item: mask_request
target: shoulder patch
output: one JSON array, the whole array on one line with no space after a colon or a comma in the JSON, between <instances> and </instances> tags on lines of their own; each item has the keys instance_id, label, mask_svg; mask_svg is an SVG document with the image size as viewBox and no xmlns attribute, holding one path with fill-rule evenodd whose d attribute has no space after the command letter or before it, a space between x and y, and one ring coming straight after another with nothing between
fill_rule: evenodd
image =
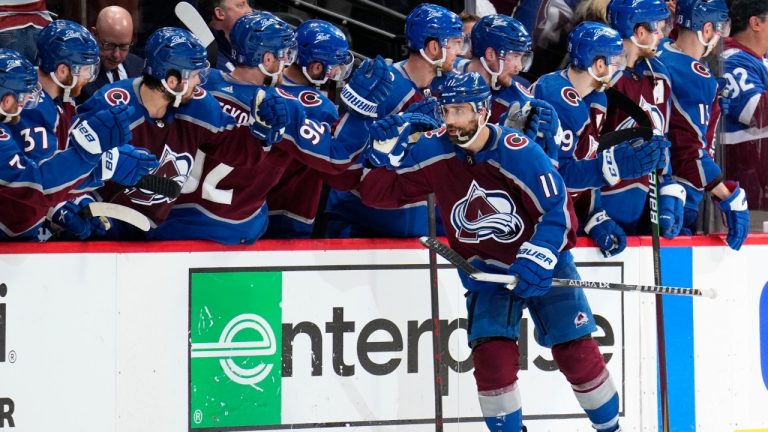
<instances>
[{"instance_id":1,"label":"shoulder patch","mask_svg":"<svg viewBox=\"0 0 768 432\"><path fill-rule=\"evenodd\" d=\"M109 105L115 106L121 104L127 104L130 100L130 95L128 91L122 88L112 88L105 93L104 96Z\"/></svg>"},{"instance_id":2,"label":"shoulder patch","mask_svg":"<svg viewBox=\"0 0 768 432\"><path fill-rule=\"evenodd\" d=\"M300 102L303 106L310 107L318 106L322 104L323 100L320 95L313 91L309 90L304 90L299 93L298 98Z\"/></svg>"},{"instance_id":3,"label":"shoulder patch","mask_svg":"<svg viewBox=\"0 0 768 432\"><path fill-rule=\"evenodd\" d=\"M505 146L513 150L518 150L528 145L529 139L525 136L514 132L507 134L504 138L504 142Z\"/></svg>"},{"instance_id":4,"label":"shoulder patch","mask_svg":"<svg viewBox=\"0 0 768 432\"><path fill-rule=\"evenodd\" d=\"M691 66L692 70L697 74L707 78L711 77L711 74L708 68L703 64L698 61L692 61Z\"/></svg>"},{"instance_id":5,"label":"shoulder patch","mask_svg":"<svg viewBox=\"0 0 768 432\"><path fill-rule=\"evenodd\" d=\"M193 99L202 99L206 96L207 92L201 87L200 86L196 86L194 90L192 95Z\"/></svg>"},{"instance_id":6,"label":"shoulder patch","mask_svg":"<svg viewBox=\"0 0 768 432\"><path fill-rule=\"evenodd\" d=\"M571 106L578 107L581 99L577 92L574 88L570 87L564 87L561 91L561 95L564 100Z\"/></svg>"},{"instance_id":7,"label":"shoulder patch","mask_svg":"<svg viewBox=\"0 0 768 432\"><path fill-rule=\"evenodd\" d=\"M529 97L533 98L533 94L524 86L518 82L516 81L514 81L515 86L524 94Z\"/></svg>"},{"instance_id":8,"label":"shoulder patch","mask_svg":"<svg viewBox=\"0 0 768 432\"><path fill-rule=\"evenodd\" d=\"M0 129L0 141L6 141L10 140L11 136L5 129L1 128Z\"/></svg>"}]
</instances>

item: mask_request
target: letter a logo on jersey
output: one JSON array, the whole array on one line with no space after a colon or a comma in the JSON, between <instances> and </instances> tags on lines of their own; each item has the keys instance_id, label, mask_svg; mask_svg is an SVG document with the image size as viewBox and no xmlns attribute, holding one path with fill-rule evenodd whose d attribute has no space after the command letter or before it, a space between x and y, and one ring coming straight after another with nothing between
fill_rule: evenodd
<instances>
[{"instance_id":1,"label":"letter a logo on jersey","mask_svg":"<svg viewBox=\"0 0 768 432\"><path fill-rule=\"evenodd\" d=\"M501 190L484 190L474 180L466 196L454 205L451 212L451 221L460 241L468 243L476 243L483 239L492 238L498 241L507 243L515 241L523 232L523 223L521 219L516 213L516 206L508 194Z\"/></svg>"}]
</instances>

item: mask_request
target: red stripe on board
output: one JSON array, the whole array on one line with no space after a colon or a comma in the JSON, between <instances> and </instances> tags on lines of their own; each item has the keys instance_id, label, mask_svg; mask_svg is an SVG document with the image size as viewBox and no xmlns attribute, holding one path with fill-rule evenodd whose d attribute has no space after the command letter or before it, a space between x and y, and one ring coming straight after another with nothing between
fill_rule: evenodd
<instances>
[{"instance_id":1,"label":"red stripe on board","mask_svg":"<svg viewBox=\"0 0 768 432\"><path fill-rule=\"evenodd\" d=\"M244 251L296 251L321 250L407 249L419 249L424 248L415 237L407 239L329 239L307 240L259 240L255 244L246 246L234 245L222 245L217 243L204 241L165 241L143 242L49 242L45 243L23 242L0 242L0 254L41 254L64 253L168 253L191 252ZM725 235L711 235L709 236L679 237L672 240L662 239L661 245L668 247L682 247L725 246ZM749 236L745 243L747 245L768 245L768 234L756 233ZM652 242L651 237L627 237L628 246L651 246ZM577 240L577 247L594 247L594 243L588 238L582 237ZM444 237L441 241L446 242Z\"/></svg>"}]
</instances>

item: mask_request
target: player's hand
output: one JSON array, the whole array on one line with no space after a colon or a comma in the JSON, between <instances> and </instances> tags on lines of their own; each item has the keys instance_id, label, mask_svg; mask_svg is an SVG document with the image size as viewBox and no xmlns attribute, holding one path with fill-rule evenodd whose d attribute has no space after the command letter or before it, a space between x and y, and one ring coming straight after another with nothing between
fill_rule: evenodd
<instances>
[{"instance_id":1,"label":"player's hand","mask_svg":"<svg viewBox=\"0 0 768 432\"><path fill-rule=\"evenodd\" d=\"M94 235L104 235L109 228L101 218L95 217L87 218L80 216L79 211L95 200L87 195L78 198L72 201L68 201L60 204L53 210L49 216L50 221L54 227L59 229L58 236L63 239L75 239L84 240Z\"/></svg>"},{"instance_id":2,"label":"player's hand","mask_svg":"<svg viewBox=\"0 0 768 432\"><path fill-rule=\"evenodd\" d=\"M492 282L480 281L473 279L466 273L460 269L457 269L460 278L465 289L474 292L484 292L488 293L496 291L503 291L505 288L504 284ZM469 261L473 266L479 270L486 273L505 274L504 270L486 263L479 259Z\"/></svg>"},{"instance_id":3,"label":"player's hand","mask_svg":"<svg viewBox=\"0 0 768 432\"><path fill-rule=\"evenodd\" d=\"M145 148L139 148L126 144L113 149L102 155L101 174L101 180L110 180L125 186L133 186L144 176L159 167L159 163L155 155L151 154L149 150Z\"/></svg>"},{"instance_id":4,"label":"player's hand","mask_svg":"<svg viewBox=\"0 0 768 432\"><path fill-rule=\"evenodd\" d=\"M439 127L437 120L428 115L417 113L406 113L388 116L372 124L369 131L372 141L364 153L368 161L375 167L395 168L399 166L409 146L417 142L423 132Z\"/></svg>"},{"instance_id":5,"label":"player's hand","mask_svg":"<svg viewBox=\"0 0 768 432\"><path fill-rule=\"evenodd\" d=\"M440 123L444 122L443 121L441 110L437 98L432 96L428 96L420 101L415 103L408 106L404 112L405 113L418 113L426 115L432 117Z\"/></svg>"},{"instance_id":6,"label":"player's hand","mask_svg":"<svg viewBox=\"0 0 768 432\"><path fill-rule=\"evenodd\" d=\"M658 168L663 149L668 146L668 142L665 138L655 136L647 141L640 139L620 143L600 153L597 157L601 160L603 176L610 186L617 184L620 180L638 178Z\"/></svg>"},{"instance_id":7,"label":"player's hand","mask_svg":"<svg viewBox=\"0 0 768 432\"><path fill-rule=\"evenodd\" d=\"M659 199L659 227L662 235L667 238L671 239L680 234L683 223L684 209L686 198L686 193L685 189L682 185L675 183L665 185L660 188Z\"/></svg>"},{"instance_id":8,"label":"player's hand","mask_svg":"<svg viewBox=\"0 0 768 432\"><path fill-rule=\"evenodd\" d=\"M728 84L727 79L721 77L717 79L717 93L718 97L717 99L720 107L721 115L725 116L729 113L730 105L730 92L728 88Z\"/></svg>"},{"instance_id":9,"label":"player's hand","mask_svg":"<svg viewBox=\"0 0 768 432\"><path fill-rule=\"evenodd\" d=\"M550 103L537 99L530 100L531 113L528 119L525 134L530 137L543 148L545 152L552 160L557 161L559 153L562 131L557 113Z\"/></svg>"},{"instance_id":10,"label":"player's hand","mask_svg":"<svg viewBox=\"0 0 768 432\"><path fill-rule=\"evenodd\" d=\"M279 95L274 88L269 88L265 89L259 89L253 101L252 112L254 120L251 126L251 133L258 139L264 142L265 146L269 146L281 140L285 130L290 121L290 113L289 100Z\"/></svg>"},{"instance_id":11,"label":"player's hand","mask_svg":"<svg viewBox=\"0 0 768 432\"><path fill-rule=\"evenodd\" d=\"M349 81L343 88L340 96L342 102L350 113L365 117L378 118L378 105L384 102L389 95L392 87L392 75L386 62L380 55L373 59L365 59L353 73Z\"/></svg>"},{"instance_id":12,"label":"player's hand","mask_svg":"<svg viewBox=\"0 0 768 432\"><path fill-rule=\"evenodd\" d=\"M605 258L617 255L623 251L626 247L627 242L626 235L622 228L609 217L603 209L593 214L585 226L584 230L597 245Z\"/></svg>"},{"instance_id":13,"label":"player's hand","mask_svg":"<svg viewBox=\"0 0 768 432\"><path fill-rule=\"evenodd\" d=\"M75 143L75 147L83 150L92 155L98 155L110 149L130 142L132 138L132 133L130 129L130 119L135 111L133 107L124 104L120 104L98 112L91 117L79 123L70 133L70 139Z\"/></svg>"},{"instance_id":14,"label":"player's hand","mask_svg":"<svg viewBox=\"0 0 768 432\"><path fill-rule=\"evenodd\" d=\"M739 250L746 238L749 232L750 215L749 214L747 200L745 191L739 187L737 182L728 181L724 183L731 192L730 196L718 204L719 208L723 211L728 229L728 234L726 238L727 244L734 250Z\"/></svg>"},{"instance_id":15,"label":"player's hand","mask_svg":"<svg viewBox=\"0 0 768 432\"><path fill-rule=\"evenodd\" d=\"M544 295L550 290L551 286L554 269L558 259L558 254L549 247L540 242L526 242L521 245L514 262L507 272L518 277L518 282L512 290L513 294L525 298Z\"/></svg>"}]
</instances>

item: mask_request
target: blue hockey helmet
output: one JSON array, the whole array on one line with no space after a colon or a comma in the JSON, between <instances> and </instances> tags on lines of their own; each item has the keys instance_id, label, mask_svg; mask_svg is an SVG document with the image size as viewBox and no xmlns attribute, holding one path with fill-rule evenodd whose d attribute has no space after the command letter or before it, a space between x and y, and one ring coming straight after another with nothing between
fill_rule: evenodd
<instances>
[{"instance_id":1,"label":"blue hockey helmet","mask_svg":"<svg viewBox=\"0 0 768 432\"><path fill-rule=\"evenodd\" d=\"M728 7L724 0L683 0L677 3L675 11L676 15L675 20L678 26L694 31L701 31L707 22L712 23L716 31L722 33L727 36L727 32L729 21L729 14Z\"/></svg>"},{"instance_id":2,"label":"blue hockey helmet","mask_svg":"<svg viewBox=\"0 0 768 432\"><path fill-rule=\"evenodd\" d=\"M659 30L660 23L664 23L669 17L669 11L666 3L662 0L610 0L607 7L608 16L608 20L612 28L616 29L623 38L631 38L634 34L636 27L641 24L647 25L650 31L655 31Z\"/></svg>"},{"instance_id":3,"label":"blue hockey helmet","mask_svg":"<svg viewBox=\"0 0 768 432\"><path fill-rule=\"evenodd\" d=\"M90 74L84 77L89 81L94 81L98 73L98 68L100 61L98 44L93 36L86 28L79 24L68 20L55 20L42 29L39 34L37 42L38 49L37 62L41 70L46 73L54 72L58 65L64 64L69 67L73 75Z\"/></svg>"},{"instance_id":4,"label":"blue hockey helmet","mask_svg":"<svg viewBox=\"0 0 768 432\"><path fill-rule=\"evenodd\" d=\"M407 47L414 52L423 49L428 39L433 38L437 40L442 48L447 46L448 39L459 38L463 38L463 24L460 18L456 14L441 6L427 3L422 3L414 8L406 18L405 31L405 35Z\"/></svg>"},{"instance_id":5,"label":"blue hockey helmet","mask_svg":"<svg viewBox=\"0 0 768 432\"><path fill-rule=\"evenodd\" d=\"M25 58L15 51L8 49L0 48L0 100L6 96L11 95L15 97L18 103L18 111L15 113L5 113L0 107L0 114L5 115L7 122L12 117L18 115L23 108L32 109L37 105L41 91L36 68Z\"/></svg>"},{"instance_id":6,"label":"blue hockey helmet","mask_svg":"<svg viewBox=\"0 0 768 432\"><path fill-rule=\"evenodd\" d=\"M441 105L470 103L476 112L479 112L481 108L490 108L491 92L490 88L483 77L478 72L471 72L469 73L462 73L450 74L441 84L438 98Z\"/></svg>"},{"instance_id":7,"label":"blue hockey helmet","mask_svg":"<svg viewBox=\"0 0 768 432\"><path fill-rule=\"evenodd\" d=\"M188 31L180 28L166 27L157 30L151 34L146 43L145 49L146 55L144 73L160 81L165 89L176 97L172 105L177 108L189 87L189 80L196 72L199 77L200 84L205 84L209 68L206 50L198 38ZM177 72L183 86L180 91L171 88L165 80L171 72Z\"/></svg>"},{"instance_id":8,"label":"blue hockey helmet","mask_svg":"<svg viewBox=\"0 0 768 432\"><path fill-rule=\"evenodd\" d=\"M624 47L622 38L616 30L602 23L592 22L587 21L581 23L569 33L567 48L570 55L570 64L577 69L588 70L596 59L603 58L606 64L615 64L618 69L623 69L626 64L626 62L623 52Z\"/></svg>"},{"instance_id":9,"label":"blue hockey helmet","mask_svg":"<svg viewBox=\"0 0 768 432\"><path fill-rule=\"evenodd\" d=\"M349 45L345 36L340 30L330 23L322 20L307 20L296 29L296 39L298 46L298 55L297 62L308 79L315 84L322 84L329 79L340 81L345 80L351 72L354 58L349 50ZM309 76L306 69L312 62L318 62L322 64L325 70L324 80L317 80Z\"/></svg>"},{"instance_id":10,"label":"blue hockey helmet","mask_svg":"<svg viewBox=\"0 0 768 432\"><path fill-rule=\"evenodd\" d=\"M486 15L476 22L471 31L471 36L472 56L479 58L483 57L485 52L489 47L494 49L497 53L518 52L524 53L531 51L532 39L530 35L522 24L514 18L504 15L497 14L493 15Z\"/></svg>"},{"instance_id":11,"label":"blue hockey helmet","mask_svg":"<svg viewBox=\"0 0 768 432\"><path fill-rule=\"evenodd\" d=\"M240 17L235 23L229 35L235 57L235 64L250 67L261 66L264 54L271 53L286 66L295 61L297 48L294 28L273 14L266 12L255 12Z\"/></svg>"}]
</instances>

